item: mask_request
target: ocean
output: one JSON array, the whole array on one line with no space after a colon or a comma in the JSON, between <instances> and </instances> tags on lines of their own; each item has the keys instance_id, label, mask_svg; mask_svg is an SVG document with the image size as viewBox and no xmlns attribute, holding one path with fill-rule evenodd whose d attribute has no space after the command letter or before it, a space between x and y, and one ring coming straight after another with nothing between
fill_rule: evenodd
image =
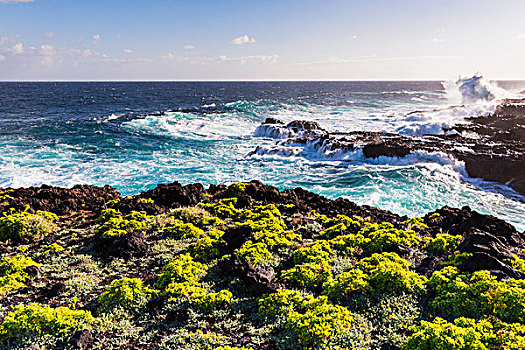
<instances>
[{"instance_id":1,"label":"ocean","mask_svg":"<svg viewBox=\"0 0 525 350\"><path fill-rule=\"evenodd\" d=\"M483 82L467 88L454 82L56 82L0 82L0 187L24 187L45 184L67 187L77 184L112 185L124 195L133 195L168 182L215 184L257 179L282 189L299 186L330 198L345 197L357 203L375 206L408 216L418 216L446 205L456 207L468 206L482 213L495 215L513 224L520 230L525 230L525 200L507 187L468 177L462 164L439 154L418 154L399 159L391 158L365 159L360 151L327 154L292 144L289 152L267 152L263 154L251 154L256 148L271 149L279 140L254 131L266 118L271 117L286 123L295 120L315 121L328 131L339 132L362 130L392 132L409 135L438 134L469 116L485 115L493 111L499 98L513 96L525 88L525 82ZM496 98L490 102L485 98L487 93Z\"/></svg>"}]
</instances>

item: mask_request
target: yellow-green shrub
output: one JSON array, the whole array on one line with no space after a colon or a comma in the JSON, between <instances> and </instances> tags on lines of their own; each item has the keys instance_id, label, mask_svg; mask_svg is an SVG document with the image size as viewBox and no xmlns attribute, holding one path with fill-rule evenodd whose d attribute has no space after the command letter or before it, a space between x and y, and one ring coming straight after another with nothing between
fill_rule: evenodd
<instances>
[{"instance_id":1,"label":"yellow-green shrub","mask_svg":"<svg viewBox=\"0 0 525 350\"><path fill-rule=\"evenodd\" d=\"M268 249L268 247L265 243L261 242L255 243L249 240L244 243L240 248L235 251L238 256L243 260L248 262L255 266L259 264L262 261L271 258L272 254Z\"/></svg>"},{"instance_id":2,"label":"yellow-green shrub","mask_svg":"<svg viewBox=\"0 0 525 350\"><path fill-rule=\"evenodd\" d=\"M333 253L330 242L324 240L320 240L306 245L294 251L293 257L295 264L310 263L321 263L327 261Z\"/></svg>"},{"instance_id":3,"label":"yellow-green shrub","mask_svg":"<svg viewBox=\"0 0 525 350\"><path fill-rule=\"evenodd\" d=\"M58 220L58 217L53 213L42 211L38 211L34 214L28 213L29 206L26 207L24 211L16 211L12 208L8 211L3 213L0 217L0 240L31 238L38 238L54 231L57 227L54 222Z\"/></svg>"},{"instance_id":4,"label":"yellow-green shrub","mask_svg":"<svg viewBox=\"0 0 525 350\"><path fill-rule=\"evenodd\" d=\"M206 266L198 262L195 262L189 254L181 254L167 264L157 276L157 281L155 285L158 288L166 288L169 284L174 282L197 281L206 271Z\"/></svg>"},{"instance_id":5,"label":"yellow-green shrub","mask_svg":"<svg viewBox=\"0 0 525 350\"><path fill-rule=\"evenodd\" d=\"M261 314L282 315L286 317L286 327L294 331L297 335L300 342L306 346L316 346L321 347L327 343L330 338L344 333L352 328L353 318L349 310L338 305L330 304L325 296L316 297L310 296L302 297L297 291L285 290L280 289L277 293L268 296L259 300L260 310Z\"/></svg>"},{"instance_id":6,"label":"yellow-green shrub","mask_svg":"<svg viewBox=\"0 0 525 350\"><path fill-rule=\"evenodd\" d=\"M175 239L198 238L202 236L206 233L205 232L191 223L185 223L180 220L174 220L171 225L167 227L163 230Z\"/></svg>"},{"instance_id":7,"label":"yellow-green shrub","mask_svg":"<svg viewBox=\"0 0 525 350\"><path fill-rule=\"evenodd\" d=\"M66 331L70 329L77 329L87 326L93 321L93 317L89 311L79 310L72 310L66 307L61 307L53 308L37 303L32 303L28 305L20 304L16 306L8 313L0 327L0 340L3 340L19 336L34 334L51 333L58 331Z\"/></svg>"},{"instance_id":8,"label":"yellow-green shrub","mask_svg":"<svg viewBox=\"0 0 525 350\"><path fill-rule=\"evenodd\" d=\"M169 284L164 293L169 296L170 300L186 301L193 306L202 310L212 310L222 305L231 304L232 293L227 290L222 290L215 293L209 291L202 287L200 283L194 281L174 283Z\"/></svg>"},{"instance_id":9,"label":"yellow-green shrub","mask_svg":"<svg viewBox=\"0 0 525 350\"><path fill-rule=\"evenodd\" d=\"M12 257L4 257L0 262L0 296L9 291L24 287L24 283L30 277L25 271L25 269L31 266L40 267L40 265L24 255L17 255Z\"/></svg>"},{"instance_id":10,"label":"yellow-green shrub","mask_svg":"<svg viewBox=\"0 0 525 350\"><path fill-rule=\"evenodd\" d=\"M440 270L434 272L427 285L435 291L436 295L431 304L440 314L453 317L465 316L470 317L480 317L486 315L493 315L507 322L525 322L525 280L517 280L511 279L498 281L489 271L478 271L471 274L462 272L453 266L448 266Z\"/></svg>"},{"instance_id":11,"label":"yellow-green shrub","mask_svg":"<svg viewBox=\"0 0 525 350\"><path fill-rule=\"evenodd\" d=\"M426 242L422 248L428 251L438 253L451 253L455 251L462 239L462 235L437 234L435 238L429 237L425 238Z\"/></svg>"},{"instance_id":12,"label":"yellow-green shrub","mask_svg":"<svg viewBox=\"0 0 525 350\"><path fill-rule=\"evenodd\" d=\"M283 271L281 276L283 280L290 281L303 288L314 290L322 286L322 284L332 277L332 268L326 263L303 263L305 264L300 264L288 270Z\"/></svg>"},{"instance_id":13,"label":"yellow-green shrub","mask_svg":"<svg viewBox=\"0 0 525 350\"><path fill-rule=\"evenodd\" d=\"M212 229L203 237L199 239L188 247L188 250L191 256L196 260L202 262L208 262L221 256L218 248L222 242L221 238L224 233L223 231Z\"/></svg>"},{"instance_id":14,"label":"yellow-green shrub","mask_svg":"<svg viewBox=\"0 0 525 350\"><path fill-rule=\"evenodd\" d=\"M504 349L513 349L517 350L525 348L525 326L518 324L506 324L494 318L478 320L461 317L450 323L440 318L436 318L433 322L422 321L420 325L410 328L414 333L406 339L401 348L405 350L432 350L436 349L457 350L466 350L477 349L481 350Z\"/></svg>"},{"instance_id":15,"label":"yellow-green shrub","mask_svg":"<svg viewBox=\"0 0 525 350\"><path fill-rule=\"evenodd\" d=\"M142 280L135 278L129 278L125 277L120 279L112 281L111 283L99 297L97 302L106 307L111 307L136 308L145 305L148 300L154 295L156 294L156 291L149 288L143 284Z\"/></svg>"}]
</instances>

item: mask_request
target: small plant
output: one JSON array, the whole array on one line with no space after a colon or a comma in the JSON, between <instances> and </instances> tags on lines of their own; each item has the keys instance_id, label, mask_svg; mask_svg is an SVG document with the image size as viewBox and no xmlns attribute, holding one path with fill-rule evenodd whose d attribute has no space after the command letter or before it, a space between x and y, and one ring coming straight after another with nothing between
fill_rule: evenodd
<instances>
[{"instance_id":1,"label":"small plant","mask_svg":"<svg viewBox=\"0 0 525 350\"><path fill-rule=\"evenodd\" d=\"M405 221L404 222L408 227L410 230L414 229L421 230L428 227L425 223L423 218L419 217L414 217Z\"/></svg>"},{"instance_id":2,"label":"small plant","mask_svg":"<svg viewBox=\"0 0 525 350\"><path fill-rule=\"evenodd\" d=\"M254 265L258 265L261 261L269 259L272 255L268 248L266 244L262 242L254 243L251 241L247 241L240 248L236 250L236 252L240 258Z\"/></svg>"},{"instance_id":3,"label":"small plant","mask_svg":"<svg viewBox=\"0 0 525 350\"><path fill-rule=\"evenodd\" d=\"M172 237L176 239L197 238L201 237L201 236L205 235L205 232L191 223L185 223L180 220L174 220L171 225L167 227L163 230Z\"/></svg>"},{"instance_id":4,"label":"small plant","mask_svg":"<svg viewBox=\"0 0 525 350\"><path fill-rule=\"evenodd\" d=\"M471 274L462 272L453 266L448 266L434 273L428 282L428 287L434 289L436 296L430 305L442 315L454 317L464 316L469 317L480 317L486 315L493 315L507 322L525 322L525 281L510 279L498 281L489 271L477 271Z\"/></svg>"},{"instance_id":5,"label":"small plant","mask_svg":"<svg viewBox=\"0 0 525 350\"><path fill-rule=\"evenodd\" d=\"M379 252L395 243L411 246L417 245L421 241L420 237L416 236L415 232L411 230L405 231L406 230L397 229L390 223L383 223L379 224L375 223L371 224L367 223L359 233L371 240L363 247L372 252Z\"/></svg>"},{"instance_id":6,"label":"small plant","mask_svg":"<svg viewBox=\"0 0 525 350\"><path fill-rule=\"evenodd\" d=\"M352 329L352 324L354 320L352 314L346 308L336 305L330 304L325 296L321 296L316 298L312 296L303 297L297 292L289 290L279 290L279 292L268 296L259 300L260 310L261 314L281 315L286 317L286 327L294 331L302 344L309 346L324 347L332 337L345 333Z\"/></svg>"},{"instance_id":7,"label":"small plant","mask_svg":"<svg viewBox=\"0 0 525 350\"><path fill-rule=\"evenodd\" d=\"M426 238L426 242L422 248L428 251L440 254L451 253L455 251L462 239L462 235L437 234L435 238L430 237Z\"/></svg>"},{"instance_id":8,"label":"small plant","mask_svg":"<svg viewBox=\"0 0 525 350\"><path fill-rule=\"evenodd\" d=\"M123 217L120 212L114 209L110 208L102 211L101 215L100 215L96 222L101 224L96 232L104 238L112 238L124 236L135 230L145 230L148 225L148 221L154 217L148 215L143 211L133 211L129 214Z\"/></svg>"},{"instance_id":9,"label":"small plant","mask_svg":"<svg viewBox=\"0 0 525 350\"><path fill-rule=\"evenodd\" d=\"M357 269L354 269L347 272L340 273L335 279L329 279L323 286L323 294L328 296L331 300L340 301L346 298L350 293L355 292L359 292L366 291L369 287L368 279L368 275L361 270Z\"/></svg>"},{"instance_id":10,"label":"small plant","mask_svg":"<svg viewBox=\"0 0 525 350\"><path fill-rule=\"evenodd\" d=\"M314 290L321 287L322 285L332 277L331 267L327 263L322 264L316 263L305 263L303 264L297 265L291 269L282 272L282 278L283 280L292 282L299 286L299 287Z\"/></svg>"},{"instance_id":11,"label":"small plant","mask_svg":"<svg viewBox=\"0 0 525 350\"><path fill-rule=\"evenodd\" d=\"M79 310L72 310L66 307L61 307L53 308L37 303L32 303L28 305L19 304L13 307L12 311L8 313L0 327L0 340L3 340L24 335L47 333L52 333L58 331L66 331L70 329L76 329L88 326L94 319L89 311Z\"/></svg>"},{"instance_id":12,"label":"small plant","mask_svg":"<svg viewBox=\"0 0 525 350\"><path fill-rule=\"evenodd\" d=\"M28 212L30 206L26 206L25 211L16 211L12 208L8 211L3 213L0 219L0 241L12 239L18 240L26 238L39 238L54 231L57 227L55 223L58 219L58 218L55 214L43 211L37 211L35 215Z\"/></svg>"},{"instance_id":13,"label":"small plant","mask_svg":"<svg viewBox=\"0 0 525 350\"><path fill-rule=\"evenodd\" d=\"M455 319L452 324L438 317L432 322L422 321L420 325L411 328L413 334L405 340L402 346L403 350L428 350L439 349L462 350L478 349L482 350L499 349L521 349L525 348L525 327L520 324L507 324L493 318L477 320L462 317Z\"/></svg>"},{"instance_id":14,"label":"small plant","mask_svg":"<svg viewBox=\"0 0 525 350\"><path fill-rule=\"evenodd\" d=\"M40 265L24 255L17 255L12 257L4 257L0 262L0 296L5 293L14 290L24 287L24 284L29 277L26 271L27 268L31 266L40 267Z\"/></svg>"},{"instance_id":15,"label":"small plant","mask_svg":"<svg viewBox=\"0 0 525 350\"><path fill-rule=\"evenodd\" d=\"M44 252L44 254L54 253L58 253L64 251L64 248L60 245L55 242L47 246Z\"/></svg>"},{"instance_id":16,"label":"small plant","mask_svg":"<svg viewBox=\"0 0 525 350\"><path fill-rule=\"evenodd\" d=\"M329 241L322 240L310 243L305 246L294 251L293 257L295 264L310 263L322 263L328 260L330 256L334 254L331 248L331 245Z\"/></svg>"},{"instance_id":17,"label":"small plant","mask_svg":"<svg viewBox=\"0 0 525 350\"><path fill-rule=\"evenodd\" d=\"M206 271L205 265L194 261L192 257L188 254L183 254L178 256L164 267L157 277L156 287L162 289L166 288L170 283L177 282L186 282L197 281Z\"/></svg>"},{"instance_id":18,"label":"small plant","mask_svg":"<svg viewBox=\"0 0 525 350\"><path fill-rule=\"evenodd\" d=\"M188 247L189 254L196 260L205 263L220 257L220 253L218 248L222 241L221 238L224 233L223 231L213 229L208 232L207 235L199 239Z\"/></svg>"},{"instance_id":19,"label":"small plant","mask_svg":"<svg viewBox=\"0 0 525 350\"><path fill-rule=\"evenodd\" d=\"M165 289L165 294L169 296L171 300L186 301L193 306L201 310L212 310L222 305L227 305L231 303L232 293L227 290L222 290L216 293L209 292L196 281L187 282L172 283Z\"/></svg>"},{"instance_id":20,"label":"small plant","mask_svg":"<svg viewBox=\"0 0 525 350\"><path fill-rule=\"evenodd\" d=\"M227 187L228 188L224 191L224 195L227 196L232 197L237 196L245 191L246 187L249 183L237 182L238 183L233 183Z\"/></svg>"},{"instance_id":21,"label":"small plant","mask_svg":"<svg viewBox=\"0 0 525 350\"><path fill-rule=\"evenodd\" d=\"M98 299L98 302L102 305L109 308L116 307L116 306L126 308L132 309L144 306L149 299L156 294L156 291L149 288L143 284L142 280L135 278L127 278L125 277L111 282L111 283L101 295Z\"/></svg>"}]
</instances>

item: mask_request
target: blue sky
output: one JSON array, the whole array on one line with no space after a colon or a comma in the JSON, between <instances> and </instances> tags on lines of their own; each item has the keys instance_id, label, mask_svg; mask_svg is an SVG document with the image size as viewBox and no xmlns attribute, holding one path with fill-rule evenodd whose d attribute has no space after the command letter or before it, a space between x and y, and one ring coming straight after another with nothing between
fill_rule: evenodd
<instances>
[{"instance_id":1,"label":"blue sky","mask_svg":"<svg viewBox=\"0 0 525 350\"><path fill-rule=\"evenodd\" d=\"M166 1L155 0L143 1L0 0L0 80L304 80L449 79L461 74L480 72L492 79L525 79L525 0L496 0L354 1L347 0L257 1Z\"/></svg>"}]
</instances>

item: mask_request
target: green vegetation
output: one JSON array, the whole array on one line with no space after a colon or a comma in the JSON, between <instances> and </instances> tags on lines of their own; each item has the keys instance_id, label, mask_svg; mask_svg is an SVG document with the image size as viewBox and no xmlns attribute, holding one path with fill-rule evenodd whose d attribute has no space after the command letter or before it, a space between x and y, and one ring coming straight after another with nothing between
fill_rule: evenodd
<instances>
[{"instance_id":1,"label":"green vegetation","mask_svg":"<svg viewBox=\"0 0 525 350\"><path fill-rule=\"evenodd\" d=\"M437 234L435 238L430 237L426 238L426 242L422 248L431 252L444 254L447 253L451 253L455 251L462 239L462 235L438 234Z\"/></svg>"},{"instance_id":2,"label":"green vegetation","mask_svg":"<svg viewBox=\"0 0 525 350\"><path fill-rule=\"evenodd\" d=\"M38 303L32 303L28 305L17 305L8 313L0 327L0 340L3 340L24 335L48 333L59 331L66 331L72 328L75 329L86 327L93 321L93 317L89 311L77 310L72 310L66 307L61 307L55 308L44 306Z\"/></svg>"},{"instance_id":3,"label":"green vegetation","mask_svg":"<svg viewBox=\"0 0 525 350\"><path fill-rule=\"evenodd\" d=\"M363 349L525 349L525 280L498 279L488 271L461 272L462 264L473 255L457 251L462 237L439 230L440 214L391 222L371 222L379 216L325 215L287 203L292 196L286 192L277 203L246 199L252 188L246 183L234 183L224 190L202 196L202 203L191 206L171 208L153 206L152 200L136 197L108 201L101 211L82 218L64 215L57 226L57 215L41 212L6 210L0 217L0 349L26 349L35 344L42 349L70 349L69 339L76 330L90 330L93 334L93 349L221 349L225 350L274 349L278 350ZM145 250L129 255L111 255L103 250L111 237L118 237L123 249L143 245ZM525 273L525 260L519 253L503 263ZM231 258L233 253L254 268ZM230 229L237 229L240 235L232 238ZM148 212L130 210L148 207ZM129 235L140 230L144 235ZM337 211L329 206L325 212ZM428 260L434 265L426 269ZM157 207L160 212L150 215Z\"/></svg>"},{"instance_id":4,"label":"green vegetation","mask_svg":"<svg viewBox=\"0 0 525 350\"><path fill-rule=\"evenodd\" d=\"M29 208L28 205L24 211L18 211L11 209L0 216L0 241L10 240L11 239L18 240L26 238L39 238L52 232L57 229L55 222L59 219L55 214L43 211L37 211L35 215L28 212Z\"/></svg>"},{"instance_id":5,"label":"green vegetation","mask_svg":"<svg viewBox=\"0 0 525 350\"><path fill-rule=\"evenodd\" d=\"M40 265L24 255L18 255L11 257L4 257L0 262L0 297L7 292L21 288L25 286L24 284L29 277L28 273L26 271L27 268L33 266L38 268Z\"/></svg>"},{"instance_id":6,"label":"green vegetation","mask_svg":"<svg viewBox=\"0 0 525 350\"><path fill-rule=\"evenodd\" d=\"M156 291L145 286L141 280L136 278L127 278L125 277L111 282L111 283L101 295L98 299L98 302L105 307L120 307L133 309L144 306L149 299L156 294Z\"/></svg>"}]
</instances>

